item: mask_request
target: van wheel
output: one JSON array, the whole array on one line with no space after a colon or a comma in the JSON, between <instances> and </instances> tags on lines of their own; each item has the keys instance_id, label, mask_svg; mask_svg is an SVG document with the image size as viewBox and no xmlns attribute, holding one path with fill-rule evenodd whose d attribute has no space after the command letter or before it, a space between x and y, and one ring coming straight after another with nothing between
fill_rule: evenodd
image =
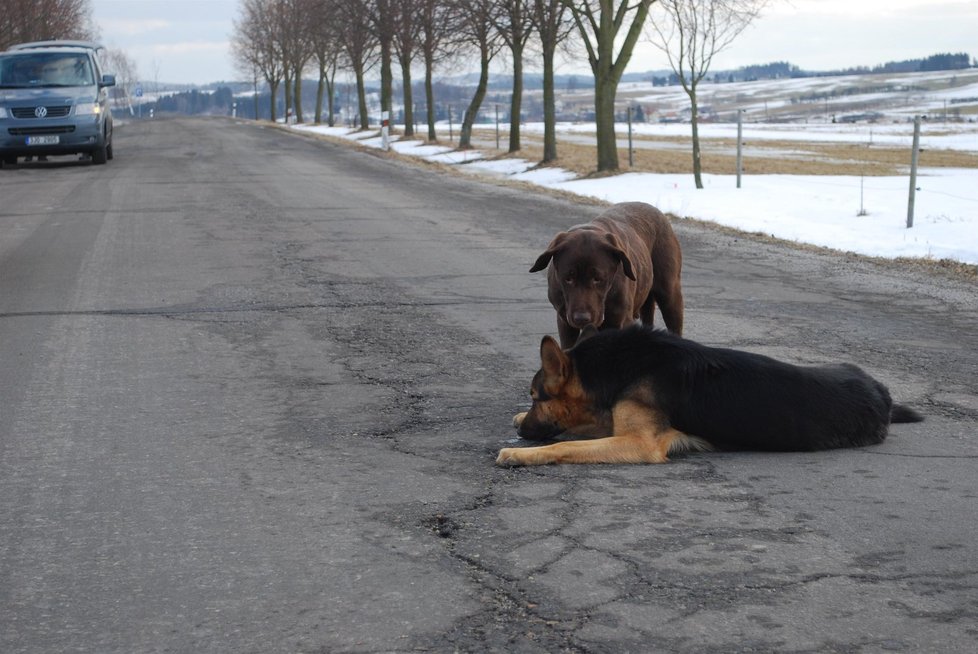
<instances>
[{"instance_id":1,"label":"van wheel","mask_svg":"<svg viewBox=\"0 0 978 654\"><path fill-rule=\"evenodd\" d=\"M102 146L97 148L92 151L92 160L93 164L99 165L106 164L108 158L107 145Z\"/></svg>"},{"instance_id":2,"label":"van wheel","mask_svg":"<svg viewBox=\"0 0 978 654\"><path fill-rule=\"evenodd\" d=\"M112 160L114 156L113 151L113 147L111 143L111 142L107 145L106 150L107 158L108 160Z\"/></svg>"}]
</instances>

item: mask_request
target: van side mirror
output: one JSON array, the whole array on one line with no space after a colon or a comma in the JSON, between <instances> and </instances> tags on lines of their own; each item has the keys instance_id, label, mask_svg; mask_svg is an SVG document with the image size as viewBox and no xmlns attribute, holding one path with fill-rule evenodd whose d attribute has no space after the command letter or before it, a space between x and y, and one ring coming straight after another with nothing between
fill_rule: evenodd
<instances>
[{"instance_id":1,"label":"van side mirror","mask_svg":"<svg viewBox=\"0 0 978 654\"><path fill-rule=\"evenodd\" d=\"M104 74L101 81L100 86L105 87L115 86L116 83L115 76L110 74Z\"/></svg>"}]
</instances>

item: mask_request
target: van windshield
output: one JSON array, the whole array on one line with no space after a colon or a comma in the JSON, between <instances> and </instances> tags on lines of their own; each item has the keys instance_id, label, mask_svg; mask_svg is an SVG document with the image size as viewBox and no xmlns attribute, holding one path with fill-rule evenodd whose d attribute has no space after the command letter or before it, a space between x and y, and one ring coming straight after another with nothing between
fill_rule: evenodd
<instances>
[{"instance_id":1,"label":"van windshield","mask_svg":"<svg viewBox=\"0 0 978 654\"><path fill-rule=\"evenodd\" d=\"M31 52L22 54L0 54L0 88L31 88L89 86L96 84L89 57L84 54L38 52Z\"/></svg>"}]
</instances>

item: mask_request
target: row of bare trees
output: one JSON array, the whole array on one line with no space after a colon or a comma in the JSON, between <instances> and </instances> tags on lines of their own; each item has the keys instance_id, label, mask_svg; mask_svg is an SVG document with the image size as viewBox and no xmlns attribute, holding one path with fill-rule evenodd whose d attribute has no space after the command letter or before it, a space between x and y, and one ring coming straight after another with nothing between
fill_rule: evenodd
<instances>
[{"instance_id":1,"label":"row of bare trees","mask_svg":"<svg viewBox=\"0 0 978 654\"><path fill-rule=\"evenodd\" d=\"M649 33L670 56L670 61L691 99L695 121L695 90L714 54L744 28L767 0L663 0L653 30L648 30L653 0L242 0L232 39L237 65L257 83L262 79L271 90L273 121L279 88L284 84L286 110L302 122L301 79L305 71L316 70L319 80L315 121L335 122L334 94L336 72L341 69L354 74L361 129L368 129L365 76L379 66L381 111L392 112L395 59L399 63L404 112L405 136L415 136L411 73L416 68L424 68L428 140L436 140L433 74L437 67L461 69L461 62L478 62L479 78L462 121L459 148L471 147L473 124L488 90L490 63L504 51L512 64L513 89L510 111L509 152L520 151L520 115L523 87L523 70L526 52L540 53L543 65L544 163L556 160L554 69L559 50L585 52L593 75L598 171L618 170L618 150L615 135L615 103L618 86L641 35ZM694 166L699 184L699 145L694 121Z\"/></svg>"},{"instance_id":2,"label":"row of bare trees","mask_svg":"<svg viewBox=\"0 0 978 654\"><path fill-rule=\"evenodd\" d=\"M94 40L98 38L98 29L92 24L90 0L2 0L0 15L0 51L18 43L54 40ZM100 54L105 71L115 74L116 84L111 91L114 104L123 106L130 111L132 90L137 83L138 75L135 62L122 50L103 50Z\"/></svg>"},{"instance_id":3,"label":"row of bare trees","mask_svg":"<svg viewBox=\"0 0 978 654\"><path fill-rule=\"evenodd\" d=\"M0 52L13 44L25 42L60 39L91 39L94 31L90 22L91 9L89 0L4 0L0 6Z\"/></svg>"}]
</instances>

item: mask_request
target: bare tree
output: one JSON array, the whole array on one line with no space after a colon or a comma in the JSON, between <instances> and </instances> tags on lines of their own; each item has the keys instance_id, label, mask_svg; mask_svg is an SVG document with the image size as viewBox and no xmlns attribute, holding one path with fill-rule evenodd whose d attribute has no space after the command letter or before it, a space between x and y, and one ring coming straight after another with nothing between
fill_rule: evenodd
<instances>
[{"instance_id":1,"label":"bare tree","mask_svg":"<svg viewBox=\"0 0 978 654\"><path fill-rule=\"evenodd\" d=\"M101 54L101 59L106 69L115 76L116 84L110 91L114 105L125 107L128 112L132 114L132 97L133 91L138 81L138 73L136 63L121 50L108 49Z\"/></svg>"},{"instance_id":2,"label":"bare tree","mask_svg":"<svg viewBox=\"0 0 978 654\"><path fill-rule=\"evenodd\" d=\"M393 10L394 0L362 0L368 9L369 27L378 46L380 58L381 90L380 96L381 104L381 111L387 111L389 116L392 109L393 83L392 63L393 59L394 37L396 20Z\"/></svg>"},{"instance_id":3,"label":"bare tree","mask_svg":"<svg viewBox=\"0 0 978 654\"><path fill-rule=\"evenodd\" d=\"M309 17L309 26L313 53L317 64L318 78L316 104L314 122L319 125L322 121L324 95L327 99L327 124L332 127L335 123L335 75L338 69L341 50L338 37L337 22L335 18L336 4L343 0L312 0L311 13Z\"/></svg>"},{"instance_id":4,"label":"bare tree","mask_svg":"<svg viewBox=\"0 0 978 654\"><path fill-rule=\"evenodd\" d=\"M533 32L533 0L500 0L500 10L496 19L496 28L501 38L509 49L512 57L513 71L513 83L510 114L509 153L520 151L520 119L522 108L524 51Z\"/></svg>"},{"instance_id":5,"label":"bare tree","mask_svg":"<svg viewBox=\"0 0 978 654\"><path fill-rule=\"evenodd\" d=\"M533 14L534 26L540 38L543 62L543 92L544 138L542 163L554 162L557 158L556 135L556 116L554 78L554 64L557 48L567 37L574 24L567 20L566 7L561 0L534 0Z\"/></svg>"},{"instance_id":6,"label":"bare tree","mask_svg":"<svg viewBox=\"0 0 978 654\"><path fill-rule=\"evenodd\" d=\"M427 140L436 142L437 136L435 127L436 115L433 81L433 70L439 61L452 56L457 47L457 42L449 38L454 32L454 26L458 19L458 15L454 10L454 4L443 0L417 0L420 4L418 16L421 31L419 45L423 56L425 71L426 118L428 129Z\"/></svg>"},{"instance_id":7,"label":"bare tree","mask_svg":"<svg viewBox=\"0 0 978 654\"><path fill-rule=\"evenodd\" d=\"M242 0L240 17L233 22L232 43L232 51L234 59L239 69L253 74L258 71L267 83L270 91L270 116L272 121L277 120L276 104L278 89L284 73L284 62L281 57L275 23L272 19L273 7L276 0Z\"/></svg>"},{"instance_id":8,"label":"bare tree","mask_svg":"<svg viewBox=\"0 0 978 654\"><path fill-rule=\"evenodd\" d=\"M294 73L291 64L291 43L292 38L289 33L293 27L288 18L288 10L287 5L290 0L270 0L269 7L270 11L268 17L272 27L274 38L275 57L281 64L285 118L287 122L292 113L293 99L293 77Z\"/></svg>"},{"instance_id":9,"label":"bare tree","mask_svg":"<svg viewBox=\"0 0 978 654\"><path fill-rule=\"evenodd\" d=\"M477 50L480 63L480 77L472 99L466 111L460 132L459 148L470 148L473 126L488 88L489 68L492 59L499 51L502 45L502 40L495 26L499 10L498 0L458 0L459 27L458 35L468 46Z\"/></svg>"},{"instance_id":10,"label":"bare tree","mask_svg":"<svg viewBox=\"0 0 978 654\"><path fill-rule=\"evenodd\" d=\"M60 39L94 39L95 30L91 23L91 8L89 0L4 0L0 9L0 51L19 42Z\"/></svg>"},{"instance_id":11,"label":"bare tree","mask_svg":"<svg viewBox=\"0 0 978 654\"><path fill-rule=\"evenodd\" d=\"M260 77L260 71L256 66L252 65L250 71L246 71L246 73L251 79L253 83L253 94L254 112L255 120L259 120L259 103L258 84ZM159 90L159 85L157 82L156 86Z\"/></svg>"},{"instance_id":12,"label":"bare tree","mask_svg":"<svg viewBox=\"0 0 978 654\"><path fill-rule=\"evenodd\" d=\"M301 86L303 71L313 54L311 23L310 17L315 10L313 0L275 0L272 4L272 13L279 55L282 61L285 87L285 102L287 115L290 109L294 111L297 121L303 122Z\"/></svg>"},{"instance_id":13,"label":"bare tree","mask_svg":"<svg viewBox=\"0 0 978 654\"><path fill-rule=\"evenodd\" d=\"M597 168L598 172L619 170L615 128L615 102L618 85L632 54L635 45L644 27L652 0L561 0L569 10L586 48L588 58L594 77L594 95L597 145ZM620 44L616 55L616 42Z\"/></svg>"},{"instance_id":14,"label":"bare tree","mask_svg":"<svg viewBox=\"0 0 978 654\"><path fill-rule=\"evenodd\" d=\"M393 44L400 64L402 80L405 130L404 137L414 137L414 108L411 67L420 43L422 27L421 13L423 9L424 0L392 0L392 8L396 21L393 36Z\"/></svg>"},{"instance_id":15,"label":"bare tree","mask_svg":"<svg viewBox=\"0 0 978 654\"><path fill-rule=\"evenodd\" d=\"M370 8L361 0L346 0L336 4L335 16L338 21L339 38L348 63L353 69L357 87L360 128L365 130L369 128L369 119L366 98L365 73L376 64L377 41L370 27Z\"/></svg>"},{"instance_id":16,"label":"bare tree","mask_svg":"<svg viewBox=\"0 0 978 654\"><path fill-rule=\"evenodd\" d=\"M697 87L709 70L714 56L728 46L757 16L768 0L659 0L661 12L653 19L654 44L665 52L673 71L677 76L691 103L692 156L695 184L698 189L703 189L700 140L698 130L698 110Z\"/></svg>"}]
</instances>

